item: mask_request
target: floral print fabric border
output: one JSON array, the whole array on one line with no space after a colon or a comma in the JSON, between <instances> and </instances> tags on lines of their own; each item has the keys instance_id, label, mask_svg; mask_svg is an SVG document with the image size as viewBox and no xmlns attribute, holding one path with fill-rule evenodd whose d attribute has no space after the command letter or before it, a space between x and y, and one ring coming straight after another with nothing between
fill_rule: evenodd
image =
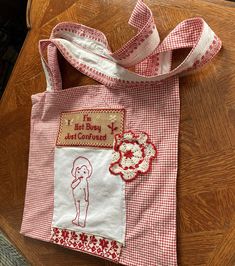
<instances>
[{"instance_id":1,"label":"floral print fabric border","mask_svg":"<svg viewBox=\"0 0 235 266\"><path fill-rule=\"evenodd\" d=\"M112 260L113 261L118 263L120 255L121 252L122 244L114 240L109 239L102 237L81 232L77 232L70 230L53 227L51 230L51 237L50 242L57 244L76 250L85 252L97 256Z\"/></svg>"}]
</instances>

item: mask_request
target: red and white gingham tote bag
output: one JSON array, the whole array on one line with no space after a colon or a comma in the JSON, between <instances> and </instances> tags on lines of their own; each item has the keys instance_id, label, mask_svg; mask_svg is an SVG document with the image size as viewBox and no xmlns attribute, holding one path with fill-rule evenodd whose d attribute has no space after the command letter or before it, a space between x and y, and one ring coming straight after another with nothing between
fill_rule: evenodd
<instances>
[{"instance_id":1,"label":"red and white gingham tote bag","mask_svg":"<svg viewBox=\"0 0 235 266\"><path fill-rule=\"evenodd\" d=\"M78 251L84 252L126 265L136 266L177 265L176 244L176 186L179 120L180 115L179 86L179 74L199 68L212 59L221 48L221 42L202 18L192 18L182 22L160 43L159 36L150 10L142 1L138 1L130 19L129 23L138 29L138 33L115 53L111 52L104 34L94 29L75 23L60 23L53 29L50 39L40 41L40 50L47 81L47 91L32 96L31 134L27 188L21 233L27 236L56 244ZM102 85L89 85L62 90L61 76L57 58L57 51L75 68L84 74L98 81ZM190 52L180 65L172 70L172 51L180 48L191 48ZM135 73L127 69L135 66Z\"/></svg>"}]
</instances>

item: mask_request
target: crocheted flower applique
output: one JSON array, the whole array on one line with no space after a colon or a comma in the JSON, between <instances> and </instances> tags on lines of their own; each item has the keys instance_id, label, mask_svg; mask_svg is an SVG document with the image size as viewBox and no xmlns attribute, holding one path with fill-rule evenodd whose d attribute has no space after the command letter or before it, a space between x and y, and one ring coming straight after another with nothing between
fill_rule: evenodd
<instances>
[{"instance_id":1,"label":"crocheted flower applique","mask_svg":"<svg viewBox=\"0 0 235 266\"><path fill-rule=\"evenodd\" d=\"M156 148L153 143L150 142L149 137L146 132L141 132L140 134L136 134L131 131L127 131L122 134L115 135L113 156L112 161L109 168L110 172L115 175L120 175L124 181L131 181L136 178L140 174L145 174L150 170L151 164L154 158L156 158L157 152Z\"/></svg>"}]
</instances>

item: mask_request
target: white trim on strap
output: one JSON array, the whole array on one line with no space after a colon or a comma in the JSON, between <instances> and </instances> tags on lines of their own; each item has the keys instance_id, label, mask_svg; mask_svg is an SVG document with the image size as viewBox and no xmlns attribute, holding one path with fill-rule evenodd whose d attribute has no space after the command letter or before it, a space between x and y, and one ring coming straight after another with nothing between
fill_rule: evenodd
<instances>
[{"instance_id":1,"label":"white trim on strap","mask_svg":"<svg viewBox=\"0 0 235 266\"><path fill-rule=\"evenodd\" d=\"M138 63L142 61L147 57L155 50L158 45L160 41L159 35L155 25L152 13L150 9L140 0L139 0L136 5L132 13L129 23L133 26L138 27L138 33L119 49L113 53L110 49L106 38L104 34L97 30L88 27L84 25L75 23L65 22L60 23L53 28L50 39L59 38L68 40L79 43L79 45L105 57L125 67L129 67L134 66Z\"/></svg>"},{"instance_id":2,"label":"white trim on strap","mask_svg":"<svg viewBox=\"0 0 235 266\"><path fill-rule=\"evenodd\" d=\"M46 88L47 91L53 91L53 84L50 77L50 72L43 58L41 56L41 60L43 68L45 75L47 87Z\"/></svg>"},{"instance_id":3,"label":"white trim on strap","mask_svg":"<svg viewBox=\"0 0 235 266\"><path fill-rule=\"evenodd\" d=\"M120 49L119 57L121 55L122 59L113 58L115 53L111 54L106 38L103 33L79 24L73 23L62 23L56 26L53 31L50 39L41 41L40 46L41 50L45 50L47 46L57 48L69 63L81 72L108 86L117 85L133 86L142 83L146 84L160 81L162 80L189 70L195 69L210 61L221 48L221 42L220 40L202 18L193 18L181 22L163 41L159 46L157 38L158 33L153 31L141 43L130 45L132 39ZM148 44L152 47L148 48L155 54L159 54L159 58L166 60L167 64L162 64L161 72L160 70L157 75L148 76L140 75L125 68L123 65L130 63L132 64L145 59L145 51ZM55 89L61 89L61 82L57 58L50 60L48 65L42 51L40 52L43 59L43 64L48 80L48 90ZM130 22L138 28L144 27L140 31L152 24L152 12L139 0L133 14L134 14ZM192 48L188 55L180 65L174 69L170 71L170 62L172 51L179 48ZM132 53L126 61L124 59L126 49L134 49ZM146 18L139 25L137 19L139 14L145 14ZM57 57L54 49L53 56ZM54 62L56 66L49 65ZM120 64L119 60L124 60Z\"/></svg>"},{"instance_id":4,"label":"white trim on strap","mask_svg":"<svg viewBox=\"0 0 235 266\"><path fill-rule=\"evenodd\" d=\"M119 49L111 54L111 55L116 61L121 66L128 67L134 66L141 62L146 58L151 55L156 48L160 42L160 38L154 21L153 15L149 7L144 4L142 0L138 0L138 1L133 11L129 20L129 24L137 28L138 29L138 33Z\"/></svg>"},{"instance_id":5,"label":"white trim on strap","mask_svg":"<svg viewBox=\"0 0 235 266\"><path fill-rule=\"evenodd\" d=\"M177 74L192 68L196 67L195 63L205 57L207 52L209 53L206 59L208 62L221 47L221 41L216 37L214 33L205 22L202 18L195 18L194 21L204 25L198 33L197 40L195 40L191 51L181 64L170 72L154 76L145 76L139 75L134 72L130 71L113 61L94 53L88 49L85 49L76 43L76 44L64 39L55 39L51 40L57 47L69 62L74 66L82 65L91 70L94 69L95 74L99 72L101 76L107 76L114 79L125 81L136 82L150 82L159 81ZM180 38L178 46L174 44L174 39L166 38L159 47L159 52L171 51L173 46L176 49L180 48L185 45L180 43L181 38L184 42L185 33L176 28ZM180 24L186 31L188 19L187 20ZM194 30L193 28L189 28L187 34L190 35L190 31ZM214 49L210 49L211 45L215 47ZM82 69L78 69L82 72ZM192 19L189 20L191 23Z\"/></svg>"}]
</instances>

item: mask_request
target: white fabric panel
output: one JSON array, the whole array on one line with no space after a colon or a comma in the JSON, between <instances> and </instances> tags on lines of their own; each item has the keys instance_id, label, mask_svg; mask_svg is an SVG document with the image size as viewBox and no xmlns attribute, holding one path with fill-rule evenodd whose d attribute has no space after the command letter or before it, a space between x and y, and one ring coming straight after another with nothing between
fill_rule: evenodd
<instances>
[{"instance_id":1,"label":"white fabric panel","mask_svg":"<svg viewBox=\"0 0 235 266\"><path fill-rule=\"evenodd\" d=\"M113 60L111 56L109 56L110 52L105 45L105 44L102 43L85 37L82 37L74 33L70 32L60 32L60 34L58 38L64 39L69 41L72 43L76 44L81 47L89 50L96 54L104 56L110 59L111 60ZM55 34L55 38L57 38L56 36Z\"/></svg>"},{"instance_id":2,"label":"white fabric panel","mask_svg":"<svg viewBox=\"0 0 235 266\"><path fill-rule=\"evenodd\" d=\"M55 176L54 180L55 184L54 189L54 210L52 226L69 229L79 232L84 232L109 238L124 243L125 235L125 226L126 222L125 217L125 182L118 176L111 175L108 169L112 158L112 149L83 148L77 147L56 147L55 150L54 164ZM73 194L73 190L71 186L72 182L75 178L72 174L73 172L73 162L76 169L78 165L78 160L74 163L74 160L80 156L89 160L89 161L92 166L92 173L88 179L89 200L89 204L87 212L86 223L85 227L81 227L72 223L72 221L76 215L76 209ZM81 203L81 211L83 212L86 208L86 202ZM83 182L87 182L83 180L80 185L84 186Z\"/></svg>"}]
</instances>

